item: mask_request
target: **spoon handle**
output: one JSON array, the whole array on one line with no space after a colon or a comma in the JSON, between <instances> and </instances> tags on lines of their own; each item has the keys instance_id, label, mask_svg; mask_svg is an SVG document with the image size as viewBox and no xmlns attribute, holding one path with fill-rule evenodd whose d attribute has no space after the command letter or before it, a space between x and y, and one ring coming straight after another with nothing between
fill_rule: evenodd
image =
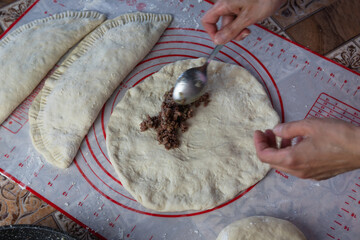
<instances>
[{"instance_id":1,"label":"spoon handle","mask_svg":"<svg viewBox=\"0 0 360 240\"><path fill-rule=\"evenodd\" d=\"M211 60L213 60L216 55L220 50L223 46L224 45L216 45L216 46L213 50L209 56L207 60L207 64L209 64Z\"/></svg>"}]
</instances>

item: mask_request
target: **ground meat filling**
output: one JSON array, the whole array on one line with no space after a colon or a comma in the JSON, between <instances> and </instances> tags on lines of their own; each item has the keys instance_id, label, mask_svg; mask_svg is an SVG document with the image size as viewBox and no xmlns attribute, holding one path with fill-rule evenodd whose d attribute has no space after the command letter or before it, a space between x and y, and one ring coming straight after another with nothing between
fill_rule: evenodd
<instances>
[{"instance_id":1,"label":"ground meat filling","mask_svg":"<svg viewBox=\"0 0 360 240\"><path fill-rule=\"evenodd\" d=\"M200 97L197 101L187 105L180 105L175 102L172 97L173 88L165 93L163 103L162 101L161 110L157 116L150 117L148 114L147 117L140 125L140 129L142 132L147 130L150 128L154 128L157 133L157 140L159 144L163 144L167 150L174 148L178 148L180 146L179 135L179 130L183 133L188 130L188 125L186 124L186 120L194 116L194 107L192 106L199 107L203 102L205 107L210 103L210 97L209 93L206 93Z\"/></svg>"}]
</instances>

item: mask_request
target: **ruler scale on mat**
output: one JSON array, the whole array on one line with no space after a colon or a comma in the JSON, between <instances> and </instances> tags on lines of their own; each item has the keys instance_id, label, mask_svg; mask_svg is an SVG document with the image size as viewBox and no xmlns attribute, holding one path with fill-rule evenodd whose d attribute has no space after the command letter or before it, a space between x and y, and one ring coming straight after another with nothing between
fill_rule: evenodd
<instances>
[{"instance_id":1,"label":"ruler scale on mat","mask_svg":"<svg viewBox=\"0 0 360 240\"><path fill-rule=\"evenodd\" d=\"M192 211L176 213L160 213L146 209L136 202L122 186L110 164L105 145L106 134L105 129L113 109L123 96L126 90L160 69L163 65L182 59L202 57L211 52L213 45L207 34L200 27L200 17L212 6L208 1L170 0L148 1L90 1L61 1L39 0L33 6L8 32L27 22L66 10L97 10L107 14L110 19L122 13L137 11L169 13L173 14L174 20L152 51L131 73L118 88L103 108L82 144L73 164L67 170L59 170L46 163L33 147L30 140L27 113L32 101L40 89L41 85L25 100L3 124L0 130L0 172L14 180L80 224L90 228L100 237L111 239L215 239L221 229L232 222L248 216L257 215L267 215L289 220L298 226L309 239L356 239L360 234L359 222L360 214L360 171L354 171L320 182L298 179L278 171L272 170L263 181L241 193L236 198L213 209L205 211ZM251 72L263 85L271 99L273 105L283 121L299 120L308 117L328 117L342 119L360 127L360 84L359 75L346 69L339 65L308 51L257 26L251 26L252 34L243 41L238 43L232 42L227 44L218 55L216 60L243 66Z\"/></svg>"}]
</instances>

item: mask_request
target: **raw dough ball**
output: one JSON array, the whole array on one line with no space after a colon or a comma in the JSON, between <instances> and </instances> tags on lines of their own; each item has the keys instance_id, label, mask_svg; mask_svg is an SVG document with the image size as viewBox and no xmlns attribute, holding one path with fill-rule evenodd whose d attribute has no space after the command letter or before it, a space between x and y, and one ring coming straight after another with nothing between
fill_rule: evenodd
<instances>
[{"instance_id":1,"label":"raw dough ball","mask_svg":"<svg viewBox=\"0 0 360 240\"><path fill-rule=\"evenodd\" d=\"M229 225L222 230L216 240L291 240L306 240L306 239L302 232L294 225L288 221L272 217L264 216L253 216L235 222Z\"/></svg>"},{"instance_id":2,"label":"raw dough ball","mask_svg":"<svg viewBox=\"0 0 360 240\"><path fill-rule=\"evenodd\" d=\"M272 107L268 97L260 83L247 71L242 67L220 62L212 61L208 68L210 102L206 108L202 106L196 109L195 116L187 121L189 129L180 136L180 147L175 149L167 150L156 141L156 132L151 129L140 133L140 123L145 119L147 114L151 116L157 115L161 108L162 96L172 87L180 74L187 69L204 64L204 59L178 61L164 67L157 73L144 80L144 82L129 90L113 111L108 124L106 142L110 159L125 189L140 203L145 207L159 211L173 211L200 210L212 208L231 199L263 178L270 169L269 165L263 163L257 158L253 141L253 134L256 129L264 130L268 128L273 128L279 121L279 117Z\"/></svg>"}]
</instances>

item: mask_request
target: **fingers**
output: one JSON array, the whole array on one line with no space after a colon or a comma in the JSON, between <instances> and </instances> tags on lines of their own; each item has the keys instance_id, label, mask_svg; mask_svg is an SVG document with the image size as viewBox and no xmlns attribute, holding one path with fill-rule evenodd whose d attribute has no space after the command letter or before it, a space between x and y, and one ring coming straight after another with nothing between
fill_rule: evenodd
<instances>
[{"instance_id":1,"label":"fingers","mask_svg":"<svg viewBox=\"0 0 360 240\"><path fill-rule=\"evenodd\" d=\"M284 137L281 141L281 143L280 147L283 148L287 147L292 145L292 139L284 139Z\"/></svg>"},{"instance_id":2,"label":"fingers","mask_svg":"<svg viewBox=\"0 0 360 240\"><path fill-rule=\"evenodd\" d=\"M266 135L261 131L260 130L256 130L254 133L254 142L256 150L256 152L258 152L263 151L263 150L268 148L269 146Z\"/></svg>"},{"instance_id":3,"label":"fingers","mask_svg":"<svg viewBox=\"0 0 360 240\"><path fill-rule=\"evenodd\" d=\"M328 120L312 119L305 120L282 124L280 124L272 130L267 130L264 132L256 131L254 135L254 142L257 155L261 161L270 164L272 167L300 178L309 178L317 180L327 179L343 172L358 168L359 165L353 165L353 159L358 162L359 157L354 157L354 151L348 151L348 148L342 146L342 142L347 142L352 139L351 135L343 132L352 132L353 129L343 128L342 122L340 128L337 122ZM282 148L277 149L274 144L275 135L282 138ZM338 141L342 135L346 135L345 140Z\"/></svg>"},{"instance_id":4,"label":"fingers","mask_svg":"<svg viewBox=\"0 0 360 240\"><path fill-rule=\"evenodd\" d=\"M225 44L232 40L240 41L250 34L250 30L245 28L256 22L254 21L249 20L248 11L240 10L245 12L244 14L240 14L239 10L241 5L236 8L229 3L225 1L220 0L209 10L206 13L201 20L205 30L209 35L215 44ZM217 29L216 23L219 21L220 17L222 17L222 26L220 30Z\"/></svg>"},{"instance_id":5,"label":"fingers","mask_svg":"<svg viewBox=\"0 0 360 240\"><path fill-rule=\"evenodd\" d=\"M238 15L232 22L223 27L218 31L216 33L214 37L214 43L217 44L224 44L238 37L241 39L247 36L247 35L251 32L247 31L242 32L245 28L254 23L249 20L245 20L242 16L243 15Z\"/></svg>"},{"instance_id":6,"label":"fingers","mask_svg":"<svg viewBox=\"0 0 360 240\"><path fill-rule=\"evenodd\" d=\"M235 15L225 15L227 16L223 16L221 20L221 27L224 27L231 23L236 17Z\"/></svg>"},{"instance_id":7,"label":"fingers","mask_svg":"<svg viewBox=\"0 0 360 240\"><path fill-rule=\"evenodd\" d=\"M333 174L326 172L322 173L322 169L313 169L309 167L306 161L302 160L301 156L299 156L299 151L302 152L298 148L289 146L281 149L277 149L276 146L275 136L272 130L266 130L265 132L255 131L254 136L254 142L257 154L257 155L261 161L270 164L271 167L294 176L301 178L312 178L317 180L321 179L325 179L333 175ZM287 144L292 143L287 138L283 144Z\"/></svg>"},{"instance_id":8,"label":"fingers","mask_svg":"<svg viewBox=\"0 0 360 240\"><path fill-rule=\"evenodd\" d=\"M229 41L231 40L240 41L246 38L251 32L248 28L244 28L246 29L242 29L238 35L236 35L231 39ZM221 29L222 29L232 23L236 17L235 15L225 15L227 16L222 16L222 20ZM220 44L216 42L217 41L213 39L214 40L215 44ZM214 36L213 38L216 36L216 32Z\"/></svg>"},{"instance_id":9,"label":"fingers","mask_svg":"<svg viewBox=\"0 0 360 240\"><path fill-rule=\"evenodd\" d=\"M261 1L227 0L218 0L214 5L202 18L202 23L206 31L214 42L216 44L225 44L232 40L240 41L250 34L250 32L247 27L273 14L286 0L275 0L269 1L265 0ZM216 24L221 17L223 17L222 29L218 30Z\"/></svg>"},{"instance_id":10,"label":"fingers","mask_svg":"<svg viewBox=\"0 0 360 240\"><path fill-rule=\"evenodd\" d=\"M300 136L304 136L309 133L313 125L309 124L309 120L302 120L300 121L296 121L287 123L279 124L273 129L274 132L276 136L287 139L291 139Z\"/></svg>"},{"instance_id":11,"label":"fingers","mask_svg":"<svg viewBox=\"0 0 360 240\"><path fill-rule=\"evenodd\" d=\"M248 28L246 28L242 30L234 39L236 41L240 41L246 38L251 32Z\"/></svg>"},{"instance_id":12,"label":"fingers","mask_svg":"<svg viewBox=\"0 0 360 240\"><path fill-rule=\"evenodd\" d=\"M214 42L215 35L217 32L217 28L216 24L219 20L221 16L225 16L229 15L229 12L224 5L225 4L221 4L221 1L219 1L209 10L204 15L201 20L203 26L205 30L209 35ZM227 23L228 25L230 18L225 18L226 25Z\"/></svg>"},{"instance_id":13,"label":"fingers","mask_svg":"<svg viewBox=\"0 0 360 240\"><path fill-rule=\"evenodd\" d=\"M257 154L257 155L261 161L267 163L271 164L278 165L282 164L284 160L288 159L289 153L291 148L278 149L276 148L276 144L275 137L270 134L269 132L265 133L262 132L258 130L254 132L254 143Z\"/></svg>"},{"instance_id":14,"label":"fingers","mask_svg":"<svg viewBox=\"0 0 360 240\"><path fill-rule=\"evenodd\" d=\"M236 17L235 15L227 15L222 17L222 21L221 28L223 28L228 25L232 23ZM231 40L240 41L247 37L251 32L248 28L244 28L246 29L241 30L239 34Z\"/></svg>"},{"instance_id":15,"label":"fingers","mask_svg":"<svg viewBox=\"0 0 360 240\"><path fill-rule=\"evenodd\" d=\"M267 129L264 133L267 138L269 146L269 147L276 148L277 148L276 139L275 135L272 130Z\"/></svg>"}]
</instances>

